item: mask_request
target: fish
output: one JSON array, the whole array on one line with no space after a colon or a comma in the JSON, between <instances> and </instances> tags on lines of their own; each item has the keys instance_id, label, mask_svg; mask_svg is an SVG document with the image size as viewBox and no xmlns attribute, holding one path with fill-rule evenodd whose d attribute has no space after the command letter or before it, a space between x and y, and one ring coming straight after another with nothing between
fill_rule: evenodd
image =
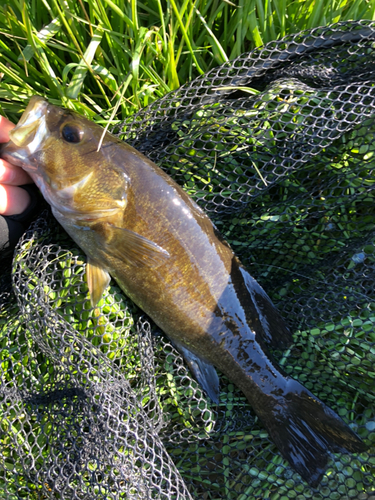
<instances>
[{"instance_id":1,"label":"fish","mask_svg":"<svg viewBox=\"0 0 375 500\"><path fill-rule=\"evenodd\" d=\"M182 354L194 376L214 403L219 403L220 391L217 369L241 390L282 455L310 486L317 487L327 467L330 453L360 453L367 449L366 444L336 413L298 381L285 374L272 355L273 349L286 349L293 341L291 331L265 291L249 273L207 215L170 176L139 152L118 138L106 132L98 125L70 110L53 105L40 96L33 96L1 152L3 158L27 171L51 207L53 215L87 256L86 274L91 303L95 307L113 278L129 298L155 322Z\"/></svg>"}]
</instances>

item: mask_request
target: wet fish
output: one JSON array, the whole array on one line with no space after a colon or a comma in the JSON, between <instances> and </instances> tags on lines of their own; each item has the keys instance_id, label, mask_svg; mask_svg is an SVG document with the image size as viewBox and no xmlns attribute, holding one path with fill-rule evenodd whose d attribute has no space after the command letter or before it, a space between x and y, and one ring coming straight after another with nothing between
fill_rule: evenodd
<instances>
[{"instance_id":1,"label":"wet fish","mask_svg":"<svg viewBox=\"0 0 375 500\"><path fill-rule=\"evenodd\" d=\"M139 152L109 134L105 136L101 149L97 151L103 128L72 112L52 105L40 97L34 95L17 125L10 134L11 140L2 150L2 157L24 168L31 176L52 208L54 216L87 255L87 279L92 305L97 305L112 276L128 296L153 319L182 353L194 375L211 398L217 402L219 398L219 383L215 366L241 389L280 451L294 469L313 487L317 486L326 468L330 452L362 452L368 448L339 416L297 381L283 373L273 360L269 348L285 348L292 340L290 331L265 292L242 265L206 215L171 178Z\"/></svg>"}]
</instances>

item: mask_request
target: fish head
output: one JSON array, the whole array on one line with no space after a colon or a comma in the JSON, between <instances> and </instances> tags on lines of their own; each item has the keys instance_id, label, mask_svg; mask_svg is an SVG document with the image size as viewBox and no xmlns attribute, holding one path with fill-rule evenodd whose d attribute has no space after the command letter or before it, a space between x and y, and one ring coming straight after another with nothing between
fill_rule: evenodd
<instances>
[{"instance_id":1,"label":"fish head","mask_svg":"<svg viewBox=\"0 0 375 500\"><path fill-rule=\"evenodd\" d=\"M2 149L1 155L4 159L23 168L31 177L38 186L47 202L56 210L72 216L86 217L112 214L125 206L127 177L125 173L112 165L113 149L120 141L116 138L106 133L100 148L98 148L103 134L102 128L84 117L70 110L53 105L40 96L33 96L15 128L9 132L10 140Z\"/></svg>"}]
</instances>

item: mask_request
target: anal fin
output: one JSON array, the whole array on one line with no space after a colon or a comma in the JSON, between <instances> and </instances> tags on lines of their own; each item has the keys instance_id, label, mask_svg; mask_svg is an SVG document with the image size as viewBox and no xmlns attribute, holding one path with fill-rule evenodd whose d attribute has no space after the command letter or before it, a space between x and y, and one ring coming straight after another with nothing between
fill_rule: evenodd
<instances>
[{"instance_id":1,"label":"anal fin","mask_svg":"<svg viewBox=\"0 0 375 500\"><path fill-rule=\"evenodd\" d=\"M215 404L219 404L220 389L219 388L219 380L215 367L205 361L177 342L173 341L173 344L182 355L193 375L204 391Z\"/></svg>"}]
</instances>

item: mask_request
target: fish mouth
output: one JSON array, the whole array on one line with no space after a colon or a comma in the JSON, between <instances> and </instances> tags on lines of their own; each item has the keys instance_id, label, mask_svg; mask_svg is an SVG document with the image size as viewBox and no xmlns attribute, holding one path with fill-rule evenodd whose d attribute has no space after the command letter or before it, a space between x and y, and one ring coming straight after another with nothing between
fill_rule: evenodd
<instances>
[{"instance_id":1,"label":"fish mouth","mask_svg":"<svg viewBox=\"0 0 375 500\"><path fill-rule=\"evenodd\" d=\"M39 144L41 143L44 138L47 131L45 120L47 105L48 107L48 102L40 96L33 96L30 101L16 126L9 132L10 139L16 146L24 148L26 146L34 152Z\"/></svg>"},{"instance_id":2,"label":"fish mouth","mask_svg":"<svg viewBox=\"0 0 375 500\"><path fill-rule=\"evenodd\" d=\"M45 99L39 96L33 96L29 102L17 125L9 133L10 141L2 147L2 157L19 166L26 170L29 168L35 169L28 163L28 159L37 151L41 148L48 134L48 130L46 122L46 118L48 103Z\"/></svg>"}]
</instances>

